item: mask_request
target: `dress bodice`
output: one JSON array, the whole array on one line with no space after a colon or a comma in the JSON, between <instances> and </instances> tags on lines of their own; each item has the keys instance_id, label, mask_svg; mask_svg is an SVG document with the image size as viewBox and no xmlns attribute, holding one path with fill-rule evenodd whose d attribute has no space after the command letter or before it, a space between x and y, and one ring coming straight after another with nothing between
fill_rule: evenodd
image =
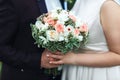
<instances>
[{"instance_id":1,"label":"dress bodice","mask_svg":"<svg viewBox=\"0 0 120 80\"><path fill-rule=\"evenodd\" d=\"M86 44L85 48L93 50L108 51L107 43L106 40L103 30L102 26L100 22L100 11L101 7L106 0L76 0L76 2L74 6L71 11L75 13L75 15L88 24L89 34L89 39L87 45ZM119 66L104 67L100 68L102 67L96 67L82 66L78 65L80 66L72 65L64 65L63 70L62 76L62 80L120 80L120 66L118 65ZM114 1L118 4L120 4L120 0L112 0Z\"/></svg>"},{"instance_id":2,"label":"dress bodice","mask_svg":"<svg viewBox=\"0 0 120 80\"><path fill-rule=\"evenodd\" d=\"M105 0L96 0L98 1L94 0L77 0L72 10L75 14L75 15L81 19L81 20L85 21L88 25L89 31L89 35L88 42L86 46L87 49L98 50L107 51L108 49L106 41L102 27L101 23L100 22L100 9L102 5Z\"/></svg>"},{"instance_id":3,"label":"dress bodice","mask_svg":"<svg viewBox=\"0 0 120 80\"><path fill-rule=\"evenodd\" d=\"M96 50L108 51L108 49L105 37L102 26L100 20L100 11L101 7L105 0L76 0L76 2L74 6L71 11L75 13L76 16L80 18L80 19L84 21L88 24L89 32L89 37L88 42L86 46L87 49ZM118 4L120 4L120 0L112 0L114 1Z\"/></svg>"}]
</instances>

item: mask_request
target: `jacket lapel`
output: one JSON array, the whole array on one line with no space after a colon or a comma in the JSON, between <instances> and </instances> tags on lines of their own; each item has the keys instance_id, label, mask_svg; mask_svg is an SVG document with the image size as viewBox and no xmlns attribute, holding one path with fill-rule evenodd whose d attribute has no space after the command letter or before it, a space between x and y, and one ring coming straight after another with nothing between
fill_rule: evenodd
<instances>
[{"instance_id":1,"label":"jacket lapel","mask_svg":"<svg viewBox=\"0 0 120 80\"><path fill-rule=\"evenodd\" d=\"M42 13L46 13L47 12L46 3L45 5L45 0L37 0L39 8L40 8L40 12Z\"/></svg>"},{"instance_id":2,"label":"jacket lapel","mask_svg":"<svg viewBox=\"0 0 120 80\"><path fill-rule=\"evenodd\" d=\"M26 19L29 20L27 19L32 19L36 18L42 14L43 13L47 12L46 5L45 6L45 1L43 0L37 1L39 0L10 0L14 6L18 15L20 15L20 19L21 17L23 21L26 21Z\"/></svg>"},{"instance_id":3,"label":"jacket lapel","mask_svg":"<svg viewBox=\"0 0 120 80\"><path fill-rule=\"evenodd\" d=\"M64 8L64 0L60 0L63 10Z\"/></svg>"}]
</instances>

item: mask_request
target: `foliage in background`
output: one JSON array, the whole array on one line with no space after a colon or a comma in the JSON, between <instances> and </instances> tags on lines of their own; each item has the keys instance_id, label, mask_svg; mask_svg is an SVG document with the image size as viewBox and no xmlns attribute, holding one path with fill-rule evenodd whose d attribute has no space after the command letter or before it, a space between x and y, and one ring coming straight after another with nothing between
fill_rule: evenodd
<instances>
[{"instance_id":1,"label":"foliage in background","mask_svg":"<svg viewBox=\"0 0 120 80\"><path fill-rule=\"evenodd\" d=\"M2 65L1 67L2 63L1 61L0 64L0 72L2 67Z\"/></svg>"},{"instance_id":2,"label":"foliage in background","mask_svg":"<svg viewBox=\"0 0 120 80\"><path fill-rule=\"evenodd\" d=\"M69 10L72 9L73 6L76 0L66 0L68 3L68 8Z\"/></svg>"}]
</instances>

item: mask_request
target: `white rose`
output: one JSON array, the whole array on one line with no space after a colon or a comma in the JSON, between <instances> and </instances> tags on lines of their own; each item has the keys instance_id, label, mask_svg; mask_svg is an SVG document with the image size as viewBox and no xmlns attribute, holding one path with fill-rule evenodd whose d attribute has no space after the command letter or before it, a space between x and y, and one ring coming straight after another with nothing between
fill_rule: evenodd
<instances>
[{"instance_id":1,"label":"white rose","mask_svg":"<svg viewBox=\"0 0 120 80\"><path fill-rule=\"evenodd\" d=\"M84 24L83 23L81 20L77 19L75 23L76 24L75 27L79 27Z\"/></svg>"},{"instance_id":2,"label":"white rose","mask_svg":"<svg viewBox=\"0 0 120 80\"><path fill-rule=\"evenodd\" d=\"M58 15L59 17L58 13L52 13L51 16L53 19L58 19Z\"/></svg>"},{"instance_id":3,"label":"white rose","mask_svg":"<svg viewBox=\"0 0 120 80\"><path fill-rule=\"evenodd\" d=\"M69 14L75 16L75 11L70 11Z\"/></svg>"},{"instance_id":4,"label":"white rose","mask_svg":"<svg viewBox=\"0 0 120 80\"><path fill-rule=\"evenodd\" d=\"M63 21L58 20L57 23L58 24L63 24L64 26L65 22Z\"/></svg>"},{"instance_id":5,"label":"white rose","mask_svg":"<svg viewBox=\"0 0 120 80\"><path fill-rule=\"evenodd\" d=\"M68 14L63 12L61 12L58 16L58 18L59 20L64 22L68 20L69 18L68 19Z\"/></svg>"},{"instance_id":6,"label":"white rose","mask_svg":"<svg viewBox=\"0 0 120 80\"><path fill-rule=\"evenodd\" d=\"M42 25L43 25L41 21L37 21L36 20L35 25L38 29L41 29Z\"/></svg>"},{"instance_id":7,"label":"white rose","mask_svg":"<svg viewBox=\"0 0 120 80\"><path fill-rule=\"evenodd\" d=\"M83 36L77 36L78 40L81 41L83 40Z\"/></svg>"},{"instance_id":8,"label":"white rose","mask_svg":"<svg viewBox=\"0 0 120 80\"><path fill-rule=\"evenodd\" d=\"M59 39L58 37L59 40L57 41L64 41L65 37L64 39L64 34L60 33L62 34L59 34Z\"/></svg>"},{"instance_id":9,"label":"white rose","mask_svg":"<svg viewBox=\"0 0 120 80\"><path fill-rule=\"evenodd\" d=\"M48 29L48 25L44 24L40 21L36 21L35 26L40 30L44 30Z\"/></svg>"},{"instance_id":10,"label":"white rose","mask_svg":"<svg viewBox=\"0 0 120 80\"><path fill-rule=\"evenodd\" d=\"M47 39L50 41L57 41L58 39L58 33L54 30L48 30L47 32L46 30Z\"/></svg>"},{"instance_id":11,"label":"white rose","mask_svg":"<svg viewBox=\"0 0 120 80\"><path fill-rule=\"evenodd\" d=\"M46 23L42 26L42 30L47 30L49 25L50 24Z\"/></svg>"}]
</instances>

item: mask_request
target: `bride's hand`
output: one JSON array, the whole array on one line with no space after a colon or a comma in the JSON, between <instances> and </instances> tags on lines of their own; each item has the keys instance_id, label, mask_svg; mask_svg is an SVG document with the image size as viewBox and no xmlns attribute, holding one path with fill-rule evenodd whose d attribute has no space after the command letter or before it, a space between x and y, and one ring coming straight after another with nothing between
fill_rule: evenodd
<instances>
[{"instance_id":1,"label":"bride's hand","mask_svg":"<svg viewBox=\"0 0 120 80\"><path fill-rule=\"evenodd\" d=\"M70 52L66 54L65 55L61 53L62 54L58 53L60 54L56 54L48 55L49 59L50 57L55 59L57 60L50 60L50 62L48 63L53 64L58 64L56 65L60 64L58 65L67 64L72 64L72 65L76 64L76 57L77 55L71 52Z\"/></svg>"}]
</instances>

